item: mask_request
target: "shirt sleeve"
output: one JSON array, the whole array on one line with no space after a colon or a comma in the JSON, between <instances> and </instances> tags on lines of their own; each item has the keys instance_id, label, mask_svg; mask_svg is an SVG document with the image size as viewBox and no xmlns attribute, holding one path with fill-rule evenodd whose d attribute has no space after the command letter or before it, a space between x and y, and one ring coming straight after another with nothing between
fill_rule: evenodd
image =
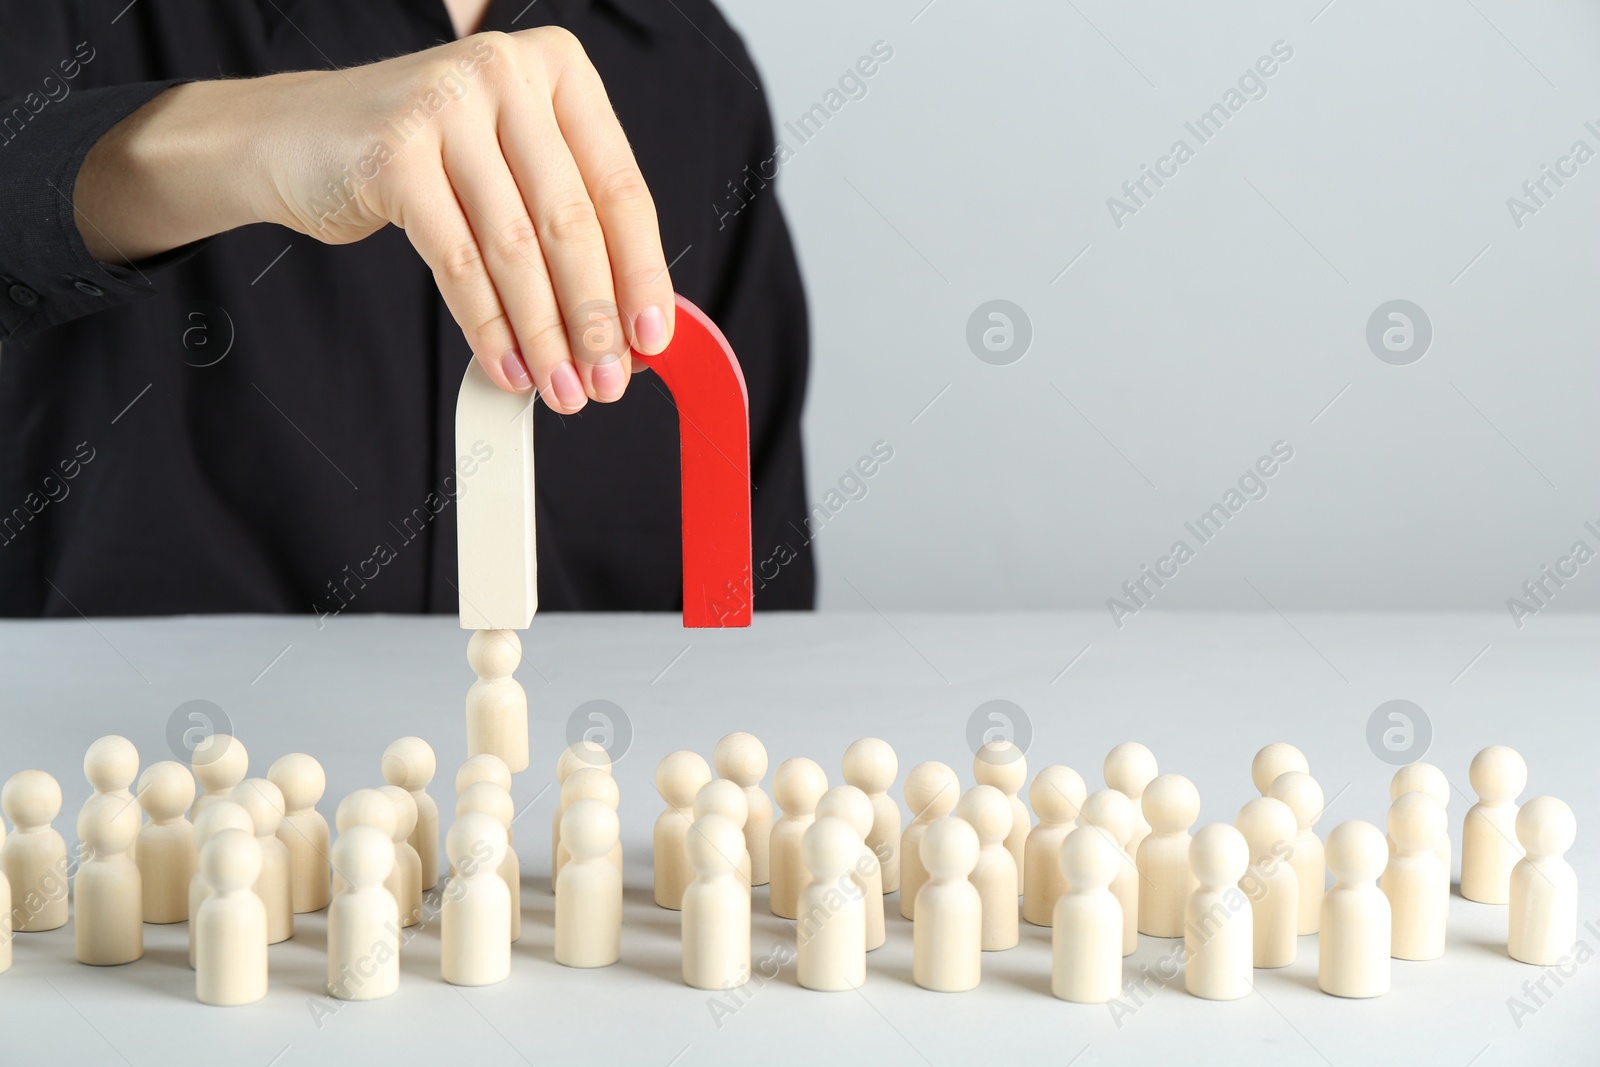
<instances>
[{"instance_id":1,"label":"shirt sleeve","mask_svg":"<svg viewBox=\"0 0 1600 1067\"><path fill-rule=\"evenodd\" d=\"M179 80L156 81L77 90L52 98L70 84L59 77L22 93L7 85L0 96L0 238L0 340L12 340L155 292L147 273L193 253L193 245L128 266L106 264L94 259L84 242L72 201L77 175L88 152L108 130Z\"/></svg>"}]
</instances>

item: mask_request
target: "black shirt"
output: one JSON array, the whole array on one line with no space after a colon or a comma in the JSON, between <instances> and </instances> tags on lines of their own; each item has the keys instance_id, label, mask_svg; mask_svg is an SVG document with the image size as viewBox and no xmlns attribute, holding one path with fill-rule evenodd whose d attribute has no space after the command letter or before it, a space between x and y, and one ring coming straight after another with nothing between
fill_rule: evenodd
<instances>
[{"instance_id":1,"label":"black shirt","mask_svg":"<svg viewBox=\"0 0 1600 1067\"><path fill-rule=\"evenodd\" d=\"M219 612L455 612L456 524L450 503L454 401L470 350L404 233L391 227L353 245L331 247L277 226L249 226L129 268L99 264L87 253L70 205L81 160L103 132L175 81L354 65L430 47L455 36L439 0L0 0L0 492L0 613L11 617ZM794 252L770 184L745 181L772 153L774 138L756 72L740 40L708 0L494 0L482 28L513 31L556 21L576 33L600 73L653 194L675 287L717 321L740 359L749 390L757 608L812 608L815 576L807 536L799 421L806 377L806 313ZM677 411L658 377L637 374L623 400L563 417L534 405L540 608L672 610L682 606Z\"/></svg>"}]
</instances>

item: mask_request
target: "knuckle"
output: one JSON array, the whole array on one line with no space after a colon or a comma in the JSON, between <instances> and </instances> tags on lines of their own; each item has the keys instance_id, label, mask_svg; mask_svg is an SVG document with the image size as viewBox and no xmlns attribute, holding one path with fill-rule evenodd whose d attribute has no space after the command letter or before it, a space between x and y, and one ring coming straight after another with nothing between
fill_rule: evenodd
<instances>
[{"instance_id":1,"label":"knuckle","mask_svg":"<svg viewBox=\"0 0 1600 1067\"><path fill-rule=\"evenodd\" d=\"M664 291L670 291L671 285L669 273L664 262L657 258L653 264L626 270L617 277L617 283L620 287L636 292L647 292L658 287Z\"/></svg>"},{"instance_id":2,"label":"knuckle","mask_svg":"<svg viewBox=\"0 0 1600 1067\"><path fill-rule=\"evenodd\" d=\"M502 311L479 323L473 332L473 336L484 342L494 343L499 342L511 334L510 323L505 313Z\"/></svg>"},{"instance_id":3,"label":"knuckle","mask_svg":"<svg viewBox=\"0 0 1600 1067\"><path fill-rule=\"evenodd\" d=\"M565 326L559 319L543 321L531 327L529 331L519 334L519 340L523 352L533 361L544 366L552 365L566 358L568 352Z\"/></svg>"},{"instance_id":4,"label":"knuckle","mask_svg":"<svg viewBox=\"0 0 1600 1067\"><path fill-rule=\"evenodd\" d=\"M546 215L546 230L553 241L565 243L580 243L593 241L599 230L596 209L588 197L579 195L559 201L550 208Z\"/></svg>"},{"instance_id":5,"label":"knuckle","mask_svg":"<svg viewBox=\"0 0 1600 1067\"><path fill-rule=\"evenodd\" d=\"M530 218L524 216L513 221L497 233L495 244L495 252L500 259L507 262L522 260L534 263L534 257L541 254L541 244L537 230Z\"/></svg>"},{"instance_id":6,"label":"knuckle","mask_svg":"<svg viewBox=\"0 0 1600 1067\"><path fill-rule=\"evenodd\" d=\"M542 49L563 60L585 54L580 41L573 32L563 26L551 25L529 31Z\"/></svg>"},{"instance_id":7,"label":"knuckle","mask_svg":"<svg viewBox=\"0 0 1600 1067\"><path fill-rule=\"evenodd\" d=\"M482 248L476 240L469 240L449 250L441 260L440 267L441 280L456 287L474 286L480 283L486 273Z\"/></svg>"},{"instance_id":8,"label":"knuckle","mask_svg":"<svg viewBox=\"0 0 1600 1067\"><path fill-rule=\"evenodd\" d=\"M653 208L653 203L649 189L638 167L631 164L624 164L606 171L597 182L596 197L609 206L624 208Z\"/></svg>"}]
</instances>

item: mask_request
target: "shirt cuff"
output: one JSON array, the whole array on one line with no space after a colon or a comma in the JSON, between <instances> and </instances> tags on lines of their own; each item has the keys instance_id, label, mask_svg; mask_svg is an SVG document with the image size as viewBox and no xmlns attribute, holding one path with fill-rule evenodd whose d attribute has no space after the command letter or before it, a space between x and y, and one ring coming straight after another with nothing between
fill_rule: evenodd
<instances>
[{"instance_id":1,"label":"shirt cuff","mask_svg":"<svg viewBox=\"0 0 1600 1067\"><path fill-rule=\"evenodd\" d=\"M33 96L0 100L0 186L7 194L0 198L0 340L14 340L70 320L121 304L156 291L145 272L185 259L203 244L199 242L126 266L101 263L90 254L77 224L72 202L77 175L88 152L109 129L183 78L83 90L57 102Z\"/></svg>"}]
</instances>

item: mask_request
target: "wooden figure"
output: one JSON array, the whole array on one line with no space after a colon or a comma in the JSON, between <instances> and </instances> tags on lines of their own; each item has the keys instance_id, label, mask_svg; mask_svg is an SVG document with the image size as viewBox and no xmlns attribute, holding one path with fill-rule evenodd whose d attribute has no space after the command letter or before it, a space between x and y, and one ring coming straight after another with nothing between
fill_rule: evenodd
<instances>
[{"instance_id":1,"label":"wooden figure","mask_svg":"<svg viewBox=\"0 0 1600 1067\"><path fill-rule=\"evenodd\" d=\"M507 929L509 942L517 942L521 936L520 858L509 842L509 829L515 816L514 802L508 792L491 783L483 782L469 787L458 797L455 811L457 818L474 813L485 814L497 820L506 832L506 845L501 852L498 872L507 888L510 910Z\"/></svg>"},{"instance_id":2,"label":"wooden figure","mask_svg":"<svg viewBox=\"0 0 1600 1067\"><path fill-rule=\"evenodd\" d=\"M1157 762L1149 748L1137 742L1124 742L1113 747L1105 758L1103 775L1106 785L1121 792L1132 801L1135 818L1134 833L1125 849L1132 855L1137 856L1139 847L1152 830L1143 813L1142 800L1144 790L1159 774Z\"/></svg>"},{"instance_id":3,"label":"wooden figure","mask_svg":"<svg viewBox=\"0 0 1600 1067\"><path fill-rule=\"evenodd\" d=\"M565 787L572 775L580 771L586 771L612 777L612 764L609 753L602 745L592 741L581 740L568 746L558 758L556 768L556 781L558 792L558 802L552 819L551 848L552 863L551 892L555 890L555 879L564 860L560 836L560 822L568 804Z\"/></svg>"},{"instance_id":4,"label":"wooden figure","mask_svg":"<svg viewBox=\"0 0 1600 1067\"><path fill-rule=\"evenodd\" d=\"M82 808L77 820L77 832L84 854L74 878L75 950L78 962L98 966L120 965L139 959L143 954L140 870L132 854L140 829L139 809L111 792L93 796ZM180 815L187 807L186 803L178 808Z\"/></svg>"},{"instance_id":5,"label":"wooden figure","mask_svg":"<svg viewBox=\"0 0 1600 1067\"><path fill-rule=\"evenodd\" d=\"M618 810L620 799L618 784L610 773L597 767L581 767L568 776L561 786L559 807L563 814L572 804L584 799L594 799L602 802L614 812ZM623 873L624 858L620 839L612 845L609 857L620 877ZM555 872L557 876L570 857L569 850L562 843L557 849Z\"/></svg>"},{"instance_id":6,"label":"wooden figure","mask_svg":"<svg viewBox=\"0 0 1600 1067\"><path fill-rule=\"evenodd\" d=\"M1295 816L1286 804L1269 796L1261 796L1246 802L1237 816L1235 826L1245 838L1251 861L1237 885L1250 901L1252 909L1253 967L1269 969L1283 967L1293 963L1297 955L1299 914L1299 879L1289 862L1298 832Z\"/></svg>"},{"instance_id":7,"label":"wooden figure","mask_svg":"<svg viewBox=\"0 0 1600 1067\"><path fill-rule=\"evenodd\" d=\"M871 951L881 947L887 939L881 867L876 854L866 843L866 835L871 831L874 818L872 801L860 788L850 785L841 785L828 789L819 800L815 812L815 818L838 818L858 833L862 841L860 854L848 873L863 902L866 951Z\"/></svg>"},{"instance_id":8,"label":"wooden figure","mask_svg":"<svg viewBox=\"0 0 1600 1067\"><path fill-rule=\"evenodd\" d=\"M863 738L851 744L843 754L842 771L846 783L862 790L872 803L873 824L866 836L866 843L876 857L882 873L883 893L888 894L898 891L900 883L900 860L898 852L902 828L902 818L899 805L887 792L898 775L898 759L892 747L885 741L875 738Z\"/></svg>"},{"instance_id":9,"label":"wooden figure","mask_svg":"<svg viewBox=\"0 0 1600 1067\"><path fill-rule=\"evenodd\" d=\"M1323 992L1342 997L1363 998L1386 994L1390 986L1391 915L1389 901L1375 883L1388 859L1384 835L1369 822L1351 821L1336 826L1327 838L1326 863L1335 880L1322 899L1318 935L1318 985Z\"/></svg>"},{"instance_id":10,"label":"wooden figure","mask_svg":"<svg viewBox=\"0 0 1600 1067\"><path fill-rule=\"evenodd\" d=\"M684 750L668 754L658 765L654 784L668 806L656 820L653 833L653 864L654 898L658 906L674 910L680 909L682 893L691 876L687 861L685 839L693 820L692 805L701 787L711 780L710 765L697 753Z\"/></svg>"},{"instance_id":11,"label":"wooden figure","mask_svg":"<svg viewBox=\"0 0 1600 1067\"><path fill-rule=\"evenodd\" d=\"M341 835L357 825L369 826L380 831L386 839L392 840L395 834L397 814L393 802L381 790L368 788L352 791L341 800L336 810L335 827ZM348 884L335 863L333 867L331 898L336 899L346 888ZM401 902L397 898L396 903L398 911Z\"/></svg>"},{"instance_id":12,"label":"wooden figure","mask_svg":"<svg viewBox=\"0 0 1600 1067\"><path fill-rule=\"evenodd\" d=\"M1449 881L1435 851L1438 837L1445 833L1446 813L1432 797L1420 792L1405 793L1391 804L1388 814L1388 837L1394 844L1379 885L1391 904L1391 954L1398 959L1429 960L1444 954L1449 900Z\"/></svg>"},{"instance_id":13,"label":"wooden figure","mask_svg":"<svg viewBox=\"0 0 1600 1067\"><path fill-rule=\"evenodd\" d=\"M395 850L392 840L370 826L356 826L341 834L332 848L332 862L344 874L348 888L329 906L327 924L327 992L340 1000L371 1000L389 996L399 988L400 915L393 895L384 885L394 866Z\"/></svg>"},{"instance_id":14,"label":"wooden figure","mask_svg":"<svg viewBox=\"0 0 1600 1067\"><path fill-rule=\"evenodd\" d=\"M797 980L803 988L825 991L840 991L860 988L866 977L865 923L864 906L860 896L847 889L850 868L860 854L863 842L853 828L838 818L815 819L805 831L801 841L801 861L808 876L797 903Z\"/></svg>"},{"instance_id":15,"label":"wooden figure","mask_svg":"<svg viewBox=\"0 0 1600 1067\"><path fill-rule=\"evenodd\" d=\"M687 856L694 875L682 898L682 972L685 983L694 988L712 990L732 989L748 982L751 971L751 903L749 889L731 858L743 847L743 834L732 821L716 813L697 818L687 838Z\"/></svg>"},{"instance_id":16,"label":"wooden figure","mask_svg":"<svg viewBox=\"0 0 1600 1067\"><path fill-rule=\"evenodd\" d=\"M1564 854L1572 847L1576 836L1576 819L1570 807L1558 798L1541 795L1521 806L1516 819L1517 836L1525 854L1513 868L1509 884L1508 955L1521 962L1547 967L1570 966L1577 941L1577 876Z\"/></svg>"},{"instance_id":17,"label":"wooden figure","mask_svg":"<svg viewBox=\"0 0 1600 1067\"><path fill-rule=\"evenodd\" d=\"M1198 817L1200 802L1197 790L1190 780L1179 774L1165 774L1153 780L1143 792L1142 809L1151 831L1138 848L1136 859L1141 882L1138 904L1138 932L1159 937L1181 937L1184 933L1184 913L1187 899L1195 884L1188 857L1191 840L1190 829Z\"/></svg>"},{"instance_id":18,"label":"wooden figure","mask_svg":"<svg viewBox=\"0 0 1600 1067\"><path fill-rule=\"evenodd\" d=\"M913 927L913 979L919 987L942 992L962 992L976 987L981 979L982 957L983 908L981 895L970 879L978 862L980 844L976 833L965 819L945 815L928 824L920 838L918 863L927 874L917 892L916 910L919 917Z\"/></svg>"},{"instance_id":19,"label":"wooden figure","mask_svg":"<svg viewBox=\"0 0 1600 1067\"><path fill-rule=\"evenodd\" d=\"M69 867L65 839L50 825L60 812L63 797L57 780L42 770L23 770L9 778L0 792L0 807L13 826L0 851L0 870L9 882L14 933L49 931L65 925L68 917Z\"/></svg>"},{"instance_id":20,"label":"wooden figure","mask_svg":"<svg viewBox=\"0 0 1600 1067\"><path fill-rule=\"evenodd\" d=\"M468 663L477 676L466 695L467 742L469 754L489 753L500 757L513 774L526 769L529 763L526 692L513 675L521 660L521 642L515 629L478 629L468 641Z\"/></svg>"},{"instance_id":21,"label":"wooden figure","mask_svg":"<svg viewBox=\"0 0 1600 1067\"><path fill-rule=\"evenodd\" d=\"M230 796L251 815L261 854L260 873L253 887L267 912L267 944L276 944L292 938L294 926L288 850L276 836L286 810L282 792L266 778L250 778L240 783Z\"/></svg>"},{"instance_id":22,"label":"wooden figure","mask_svg":"<svg viewBox=\"0 0 1600 1067\"><path fill-rule=\"evenodd\" d=\"M1134 804L1126 795L1115 789L1103 789L1090 794L1079 808L1079 824L1099 829L1121 852L1121 859L1109 887L1121 910L1122 932L1122 955L1127 956L1135 951L1137 944L1140 879L1135 857L1128 852L1126 845L1136 831Z\"/></svg>"},{"instance_id":23,"label":"wooden figure","mask_svg":"<svg viewBox=\"0 0 1600 1067\"><path fill-rule=\"evenodd\" d=\"M503 823L492 815L470 812L455 819L446 835L446 853L454 873L444 895L441 913L441 977L448 983L466 986L487 985L510 977L511 943L506 934L510 924L511 901L505 881L498 872L508 846Z\"/></svg>"},{"instance_id":24,"label":"wooden figure","mask_svg":"<svg viewBox=\"0 0 1600 1067\"><path fill-rule=\"evenodd\" d=\"M927 875L920 860L920 848L924 834L932 823L952 814L960 798L959 782L953 769L941 762L929 761L917 765L909 772L902 787L904 799L912 814L912 820L901 836L899 855L901 866L900 908L903 919L914 919L916 897Z\"/></svg>"},{"instance_id":25,"label":"wooden figure","mask_svg":"<svg viewBox=\"0 0 1600 1067\"><path fill-rule=\"evenodd\" d=\"M244 780L248 770L248 753L242 742L228 734L214 733L202 739L191 752L191 771L201 790L189 813L191 823L198 819L201 813L211 803L231 799L233 789Z\"/></svg>"},{"instance_id":26,"label":"wooden figure","mask_svg":"<svg viewBox=\"0 0 1600 1067\"><path fill-rule=\"evenodd\" d=\"M782 918L797 918L799 914L799 897L809 877L801 853L801 843L804 835L815 820L815 806L828 787L827 775L818 764L808 758L796 757L781 763L773 774L773 791L775 802L783 814L775 822L769 838L769 906L772 914Z\"/></svg>"},{"instance_id":27,"label":"wooden figure","mask_svg":"<svg viewBox=\"0 0 1600 1067\"><path fill-rule=\"evenodd\" d=\"M481 753L470 757L461 764L457 772L454 783L455 793L457 797L469 786L480 781L490 781L504 789L509 793L512 787L512 776L504 761L498 756L488 753Z\"/></svg>"},{"instance_id":28,"label":"wooden figure","mask_svg":"<svg viewBox=\"0 0 1600 1067\"><path fill-rule=\"evenodd\" d=\"M1505 904L1509 902L1510 872L1523 853L1514 833L1518 809L1516 799L1526 787L1528 769L1521 755L1507 746L1492 745L1475 754L1469 768L1469 781L1479 800L1467 811L1463 830L1460 891L1464 898L1482 903Z\"/></svg>"},{"instance_id":29,"label":"wooden figure","mask_svg":"<svg viewBox=\"0 0 1600 1067\"><path fill-rule=\"evenodd\" d=\"M714 749L713 764L718 776L732 781L744 790L747 807L747 815L743 830L747 849L751 858L751 884L756 887L770 882L770 838L774 817L772 800L760 785L768 769L768 754L759 739L746 732L734 732L720 739Z\"/></svg>"},{"instance_id":30,"label":"wooden figure","mask_svg":"<svg viewBox=\"0 0 1600 1067\"><path fill-rule=\"evenodd\" d=\"M1124 863L1124 848L1099 827L1083 826L1070 830L1063 839L1057 857L1065 889L1054 905L1052 920L1052 993L1060 999L1079 1003L1104 1004L1120 994L1122 979L1122 909L1109 887ZM1125 811L1131 822L1131 806Z\"/></svg>"},{"instance_id":31,"label":"wooden figure","mask_svg":"<svg viewBox=\"0 0 1600 1067\"><path fill-rule=\"evenodd\" d=\"M1390 794L1391 802L1407 792L1422 792L1431 797L1448 812L1451 791L1451 787L1444 773L1436 766L1423 762L1416 762L1399 768L1391 780ZM1448 815L1446 828L1435 843L1434 850L1446 875L1445 895L1449 896L1449 883L1453 870L1453 847L1448 832ZM1395 848L1394 841L1391 836L1388 841L1392 857Z\"/></svg>"},{"instance_id":32,"label":"wooden figure","mask_svg":"<svg viewBox=\"0 0 1600 1067\"><path fill-rule=\"evenodd\" d=\"M90 745L86 752L83 763L84 774L95 795L111 794L131 803L134 798L130 788L139 772L139 754L131 741L119 735L108 735L98 739Z\"/></svg>"},{"instance_id":33,"label":"wooden figure","mask_svg":"<svg viewBox=\"0 0 1600 1067\"><path fill-rule=\"evenodd\" d=\"M1061 843L1075 826L1081 806L1086 798L1086 786L1077 772L1062 764L1043 768L1035 777L1029 791L1030 802L1041 821L1028 832L1025 844L1026 861L1023 865L1023 919L1034 925L1047 926L1052 924L1056 901L1066 887L1060 863Z\"/></svg>"},{"instance_id":34,"label":"wooden figure","mask_svg":"<svg viewBox=\"0 0 1600 1067\"><path fill-rule=\"evenodd\" d=\"M389 799L395 810L395 828L391 838L394 856L390 872L383 885L394 895L402 927L411 927L420 922L422 910L422 874L420 857L410 842L417 819L417 809L411 791L396 785L386 785L378 789Z\"/></svg>"},{"instance_id":35,"label":"wooden figure","mask_svg":"<svg viewBox=\"0 0 1600 1067\"><path fill-rule=\"evenodd\" d=\"M261 836L234 829L223 829L209 837L200 855L200 872L209 887L195 917L196 994L201 1003L233 1007L254 1002L265 996L268 985L268 915L259 895L252 888L262 876Z\"/></svg>"},{"instance_id":36,"label":"wooden figure","mask_svg":"<svg viewBox=\"0 0 1600 1067\"><path fill-rule=\"evenodd\" d=\"M1025 843L1032 825L1031 816L1018 794L1027 781L1027 763L1023 752L1014 742L996 740L982 744L974 757L973 772L976 783L996 787L1006 796L1012 815L1011 827L1006 836L1005 847L1012 856L1018 871L1020 890L1026 878Z\"/></svg>"},{"instance_id":37,"label":"wooden figure","mask_svg":"<svg viewBox=\"0 0 1600 1067\"><path fill-rule=\"evenodd\" d=\"M250 815L242 806L229 800L222 800L208 805L193 825L193 838L197 853L202 855L205 844L211 837L225 829L239 830L254 838L254 822ZM188 960L191 970L196 967L195 933L200 906L210 893L210 886L198 868L191 879L188 895Z\"/></svg>"},{"instance_id":38,"label":"wooden figure","mask_svg":"<svg viewBox=\"0 0 1600 1067\"><path fill-rule=\"evenodd\" d=\"M632 351L632 359L654 370L671 393L679 411L683 554L683 625L687 627L741 627L750 625L752 608L751 495L747 390L739 364L720 329L699 309L681 295L676 297L675 330L668 347L653 357Z\"/></svg>"},{"instance_id":39,"label":"wooden figure","mask_svg":"<svg viewBox=\"0 0 1600 1067\"><path fill-rule=\"evenodd\" d=\"M1285 803L1295 815L1298 829L1292 847L1290 861L1299 882L1299 905L1298 934L1303 935L1317 933L1326 878L1326 868L1323 843L1314 830L1315 823L1320 819L1324 805L1324 795L1320 785L1306 772L1288 771L1278 776L1269 786L1269 796Z\"/></svg>"},{"instance_id":40,"label":"wooden figure","mask_svg":"<svg viewBox=\"0 0 1600 1067\"><path fill-rule=\"evenodd\" d=\"M622 879L609 855L618 841L620 829L617 813L601 800L589 798L575 801L564 814L562 840L570 856L556 880L554 961L565 966L587 968L609 966L620 958L622 911Z\"/></svg>"},{"instance_id":41,"label":"wooden figure","mask_svg":"<svg viewBox=\"0 0 1600 1067\"><path fill-rule=\"evenodd\" d=\"M318 912L330 902L330 831L326 820L315 808L326 790L326 776L321 764L309 754L293 753L277 759L268 770L267 779L277 785L285 800L286 813L277 835L288 851L291 877L291 902L295 914Z\"/></svg>"},{"instance_id":42,"label":"wooden figure","mask_svg":"<svg viewBox=\"0 0 1600 1067\"><path fill-rule=\"evenodd\" d=\"M1194 837L1188 850L1194 886L1187 899L1184 918L1185 958L1185 988L1191 995L1212 1000L1232 1000L1246 997L1253 989L1252 974L1253 943L1251 902L1237 887L1250 862L1250 851L1244 836L1231 825L1215 822L1202 828Z\"/></svg>"},{"instance_id":43,"label":"wooden figure","mask_svg":"<svg viewBox=\"0 0 1600 1067\"><path fill-rule=\"evenodd\" d=\"M1309 764L1304 754L1296 746L1283 742L1273 742L1258 751L1252 761L1251 772L1253 784L1262 797L1268 796L1271 784L1279 775L1288 771L1296 771L1309 774Z\"/></svg>"},{"instance_id":44,"label":"wooden figure","mask_svg":"<svg viewBox=\"0 0 1600 1067\"><path fill-rule=\"evenodd\" d=\"M998 951L1015 947L1020 937L1018 914L1019 887L1015 862L1005 844L1013 818L1009 799L996 786L978 785L967 791L958 804L955 814L973 825L980 844L978 860L970 879L979 892L983 907L983 926L982 947L983 951Z\"/></svg>"},{"instance_id":45,"label":"wooden figure","mask_svg":"<svg viewBox=\"0 0 1600 1067\"><path fill-rule=\"evenodd\" d=\"M730 780L718 778L706 783L697 793L692 808L691 821L696 822L708 815L715 814L723 816L740 828L742 839L744 826L748 817L748 808L744 790ZM747 848L740 844L738 869L748 885L751 879L752 861ZM690 836L694 832L691 825Z\"/></svg>"},{"instance_id":46,"label":"wooden figure","mask_svg":"<svg viewBox=\"0 0 1600 1067\"><path fill-rule=\"evenodd\" d=\"M437 770L437 759L431 746L421 737L407 736L392 742L384 751L381 763L381 772L386 783L409 790L417 810L417 824L407 840L417 852L420 863L422 891L426 892L436 887L439 881L439 816L437 804L426 790Z\"/></svg>"},{"instance_id":47,"label":"wooden figure","mask_svg":"<svg viewBox=\"0 0 1600 1067\"><path fill-rule=\"evenodd\" d=\"M190 884L198 867L198 852L193 839L193 828L186 815L195 798L196 784L188 768L174 761L161 761L150 766L138 779L138 801L150 821L136 831L136 843L133 854L142 886L143 922L166 924L189 920L188 899Z\"/></svg>"}]
</instances>

